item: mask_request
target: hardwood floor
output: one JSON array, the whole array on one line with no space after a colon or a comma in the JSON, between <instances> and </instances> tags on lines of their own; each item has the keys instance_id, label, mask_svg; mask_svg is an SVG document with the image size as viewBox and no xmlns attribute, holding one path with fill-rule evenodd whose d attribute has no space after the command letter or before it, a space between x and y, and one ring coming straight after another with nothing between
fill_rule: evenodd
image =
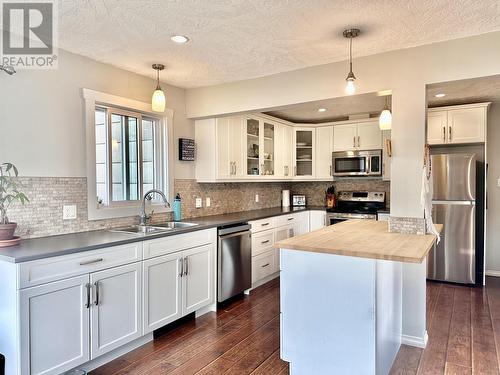
<instances>
[{"instance_id":1,"label":"hardwood floor","mask_svg":"<svg viewBox=\"0 0 500 375\"><path fill-rule=\"evenodd\" d=\"M91 375L160 374L231 374L278 375L288 374L288 364L279 358L279 281L275 280L251 292L251 296L234 301L221 310L184 323L178 327L153 341L93 371ZM401 347L390 374L445 374L449 375L472 374L499 374L499 359L497 348L500 344L500 278L488 278L486 288L481 289L429 282L427 288L427 318L429 341L426 350L405 346Z\"/></svg>"}]
</instances>

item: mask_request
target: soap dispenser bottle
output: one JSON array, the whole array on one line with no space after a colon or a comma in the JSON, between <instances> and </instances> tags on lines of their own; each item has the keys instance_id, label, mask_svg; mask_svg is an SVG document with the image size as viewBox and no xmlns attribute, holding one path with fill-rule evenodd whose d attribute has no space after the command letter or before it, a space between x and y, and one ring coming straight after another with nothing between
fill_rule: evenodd
<instances>
[{"instance_id":1,"label":"soap dispenser bottle","mask_svg":"<svg viewBox=\"0 0 500 375\"><path fill-rule=\"evenodd\" d=\"M180 221L181 219L181 198L179 193L177 193L174 199L173 204L173 220L176 221Z\"/></svg>"}]
</instances>

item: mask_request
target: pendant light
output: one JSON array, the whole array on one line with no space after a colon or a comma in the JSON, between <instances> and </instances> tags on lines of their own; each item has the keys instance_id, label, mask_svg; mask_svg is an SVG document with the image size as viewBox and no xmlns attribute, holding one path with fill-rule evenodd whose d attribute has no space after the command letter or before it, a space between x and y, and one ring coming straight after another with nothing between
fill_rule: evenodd
<instances>
[{"instance_id":1,"label":"pendant light","mask_svg":"<svg viewBox=\"0 0 500 375\"><path fill-rule=\"evenodd\" d=\"M155 90L152 96L152 110L156 112L164 112L165 108L166 102L165 94L161 88L159 80L159 74L161 70L164 70L165 66L162 64L154 64L153 63L152 68L157 71L157 85Z\"/></svg>"},{"instance_id":2,"label":"pendant light","mask_svg":"<svg viewBox=\"0 0 500 375\"><path fill-rule=\"evenodd\" d=\"M391 130L392 126L392 114L388 107L388 103L387 99L387 95L385 99L385 104L384 108L381 113L379 119L379 128L382 130Z\"/></svg>"},{"instance_id":3,"label":"pendant light","mask_svg":"<svg viewBox=\"0 0 500 375\"><path fill-rule=\"evenodd\" d=\"M358 36L360 32L360 30L355 28L351 29L347 29L343 31L343 35L345 38L349 38L350 42L349 53L349 62L350 70L347 76L346 81L346 86L345 90L346 94L351 95L355 94L355 86L354 82L356 79L352 69L352 39Z\"/></svg>"}]
</instances>

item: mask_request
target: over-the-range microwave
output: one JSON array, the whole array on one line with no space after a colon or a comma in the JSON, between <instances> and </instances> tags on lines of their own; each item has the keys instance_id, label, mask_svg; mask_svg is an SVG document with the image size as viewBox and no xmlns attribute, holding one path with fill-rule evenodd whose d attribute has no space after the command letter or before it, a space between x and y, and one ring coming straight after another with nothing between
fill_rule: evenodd
<instances>
[{"instance_id":1,"label":"over-the-range microwave","mask_svg":"<svg viewBox=\"0 0 500 375\"><path fill-rule=\"evenodd\" d=\"M332 152L332 156L333 176L343 177L370 176L381 176L382 172L382 150L357 150L353 151Z\"/></svg>"}]
</instances>

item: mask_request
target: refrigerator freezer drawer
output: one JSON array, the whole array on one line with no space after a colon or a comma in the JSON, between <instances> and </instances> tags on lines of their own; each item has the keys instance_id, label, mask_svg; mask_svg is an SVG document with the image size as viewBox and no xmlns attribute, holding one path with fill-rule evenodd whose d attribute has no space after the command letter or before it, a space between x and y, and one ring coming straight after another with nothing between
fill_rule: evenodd
<instances>
[{"instance_id":1,"label":"refrigerator freezer drawer","mask_svg":"<svg viewBox=\"0 0 500 375\"><path fill-rule=\"evenodd\" d=\"M469 284L475 284L475 205L471 204L440 203L433 203L433 218L435 223L442 223L444 226L440 237L441 241L429 254L428 261L428 279Z\"/></svg>"}]
</instances>

